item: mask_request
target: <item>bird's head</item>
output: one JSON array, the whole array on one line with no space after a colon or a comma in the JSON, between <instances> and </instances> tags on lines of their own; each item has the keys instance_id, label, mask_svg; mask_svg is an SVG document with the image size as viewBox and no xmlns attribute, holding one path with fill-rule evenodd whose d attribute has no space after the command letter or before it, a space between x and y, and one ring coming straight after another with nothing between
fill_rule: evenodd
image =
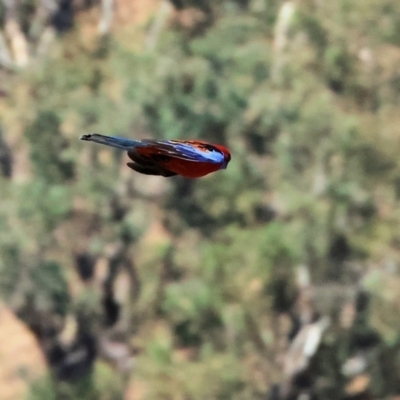
<instances>
[{"instance_id":1,"label":"bird's head","mask_svg":"<svg viewBox=\"0 0 400 400\"><path fill-rule=\"evenodd\" d=\"M229 162L230 162L231 158L231 154L229 150L225 147L221 145L213 145L223 154L224 158L224 161L222 167L221 165L221 169L226 169Z\"/></svg>"}]
</instances>

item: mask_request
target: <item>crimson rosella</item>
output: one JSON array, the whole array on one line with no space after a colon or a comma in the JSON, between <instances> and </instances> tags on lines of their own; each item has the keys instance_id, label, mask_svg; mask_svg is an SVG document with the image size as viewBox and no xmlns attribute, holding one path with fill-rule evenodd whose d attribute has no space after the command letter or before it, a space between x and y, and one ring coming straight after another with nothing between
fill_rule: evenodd
<instances>
[{"instance_id":1,"label":"crimson rosella","mask_svg":"<svg viewBox=\"0 0 400 400\"><path fill-rule=\"evenodd\" d=\"M222 145L212 144L203 141L193 140L154 140L150 139L136 140L101 135L94 133L84 135L80 137L81 140L90 141L121 149L126 150L129 157L133 162L126 163L130 168L140 173L148 175L158 175L166 177L178 175L188 178L198 178L222 169L226 169L231 157L229 150Z\"/></svg>"}]
</instances>

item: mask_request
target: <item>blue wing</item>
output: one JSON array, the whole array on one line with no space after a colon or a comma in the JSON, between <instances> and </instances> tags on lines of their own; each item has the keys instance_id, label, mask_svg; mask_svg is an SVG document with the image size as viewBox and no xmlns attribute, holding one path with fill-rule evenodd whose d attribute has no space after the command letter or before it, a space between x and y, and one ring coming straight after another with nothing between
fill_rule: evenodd
<instances>
[{"instance_id":1,"label":"blue wing","mask_svg":"<svg viewBox=\"0 0 400 400\"><path fill-rule=\"evenodd\" d=\"M217 149L213 145L197 141L188 141L168 140L164 141L150 140L141 140L137 147L141 147L142 143L146 147L148 146L157 151L158 150L162 154L189 161L198 162L220 163L224 161L224 155Z\"/></svg>"}]
</instances>

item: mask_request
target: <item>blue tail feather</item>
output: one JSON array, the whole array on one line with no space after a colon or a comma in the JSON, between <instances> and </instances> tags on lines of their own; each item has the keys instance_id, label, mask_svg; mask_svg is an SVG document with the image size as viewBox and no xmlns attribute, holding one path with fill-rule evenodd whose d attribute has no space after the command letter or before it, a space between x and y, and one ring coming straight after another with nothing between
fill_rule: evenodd
<instances>
[{"instance_id":1,"label":"blue tail feather","mask_svg":"<svg viewBox=\"0 0 400 400\"><path fill-rule=\"evenodd\" d=\"M129 150L137 146L140 142L136 140L129 139L117 137L107 136L94 133L92 134L87 134L80 137L81 140L90 141L101 144L124 150Z\"/></svg>"}]
</instances>

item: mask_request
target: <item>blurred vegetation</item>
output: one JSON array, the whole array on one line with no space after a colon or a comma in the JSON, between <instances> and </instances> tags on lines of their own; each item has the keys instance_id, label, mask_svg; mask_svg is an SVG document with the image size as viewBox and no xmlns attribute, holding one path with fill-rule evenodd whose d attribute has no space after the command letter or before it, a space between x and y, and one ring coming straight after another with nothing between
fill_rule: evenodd
<instances>
[{"instance_id":1,"label":"blurred vegetation","mask_svg":"<svg viewBox=\"0 0 400 400\"><path fill-rule=\"evenodd\" d=\"M127 17L131 0L118 2L109 32L96 25L107 17L107 1L59 1L47 9L41 1L0 2L0 202L0 288L3 299L34 332L48 361L49 375L32 385L28 399L296 399L304 393L314 399L387 399L399 396L400 218L400 3L396 0L335 1L221 0L155 0L144 4L132 0L148 16L142 21ZM132 174L125 166L125 154L78 141L79 135L90 132L139 138L199 138L227 145L234 155L228 169L200 180L162 179ZM315 327L323 315L331 320L313 354L290 352L303 327ZM24 55L13 54L13 33L6 26L16 20L28 52Z\"/></svg>"}]
</instances>

